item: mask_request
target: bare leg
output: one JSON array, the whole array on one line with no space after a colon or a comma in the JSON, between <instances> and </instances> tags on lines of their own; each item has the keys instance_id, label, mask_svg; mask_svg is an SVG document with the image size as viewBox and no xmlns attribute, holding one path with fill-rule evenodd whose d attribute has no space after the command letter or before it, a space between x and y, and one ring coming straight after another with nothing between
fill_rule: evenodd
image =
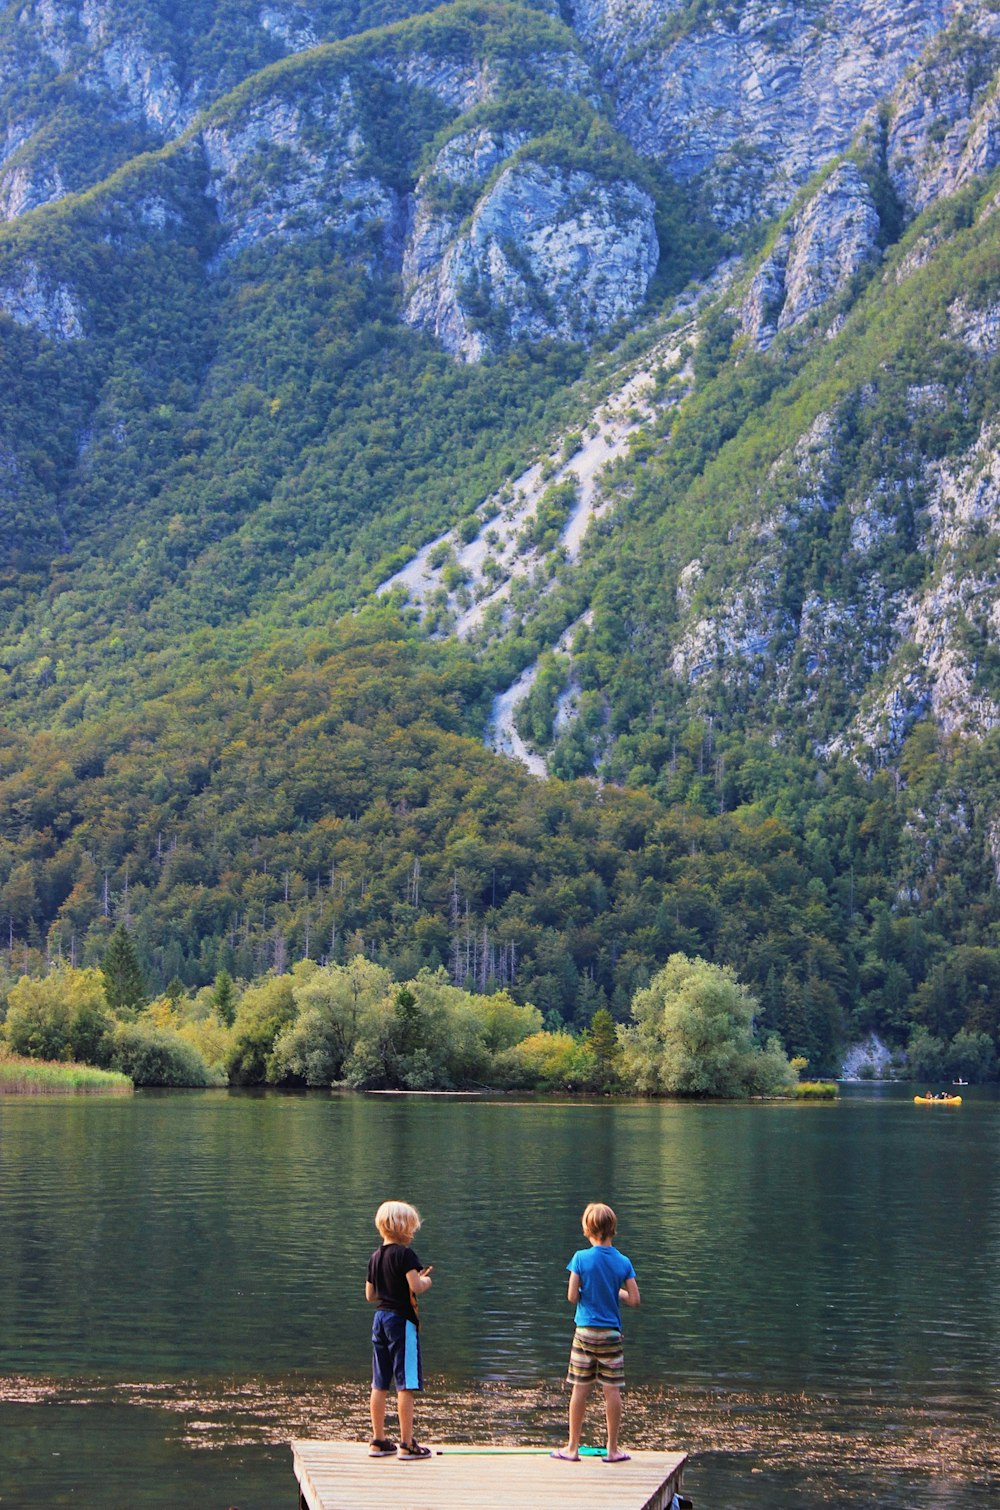
<instances>
[{"instance_id":1,"label":"bare leg","mask_svg":"<svg viewBox=\"0 0 1000 1510\"><path fill-rule=\"evenodd\" d=\"M566 1451L569 1456L577 1457L581 1440L587 1404L591 1389L591 1383L573 1384L569 1405L569 1436Z\"/></svg>"},{"instance_id":2,"label":"bare leg","mask_svg":"<svg viewBox=\"0 0 1000 1510\"><path fill-rule=\"evenodd\" d=\"M620 1386L604 1384L603 1388L607 1427L607 1458L614 1460L624 1455L620 1453L618 1441L622 1415L622 1396Z\"/></svg>"},{"instance_id":3,"label":"bare leg","mask_svg":"<svg viewBox=\"0 0 1000 1510\"><path fill-rule=\"evenodd\" d=\"M401 1442L408 1443L413 1440L414 1418L414 1400L413 1391L401 1389L397 1391L397 1408L398 1412Z\"/></svg>"},{"instance_id":4,"label":"bare leg","mask_svg":"<svg viewBox=\"0 0 1000 1510\"><path fill-rule=\"evenodd\" d=\"M387 1391L373 1388L371 1392L370 1405L372 1432L373 1440L384 1440Z\"/></svg>"}]
</instances>

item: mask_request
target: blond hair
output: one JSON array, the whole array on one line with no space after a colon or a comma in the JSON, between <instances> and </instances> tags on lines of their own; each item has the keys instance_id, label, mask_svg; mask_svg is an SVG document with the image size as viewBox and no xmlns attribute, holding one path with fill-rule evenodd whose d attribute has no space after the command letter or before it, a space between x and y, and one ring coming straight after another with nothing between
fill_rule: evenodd
<instances>
[{"instance_id":1,"label":"blond hair","mask_svg":"<svg viewBox=\"0 0 1000 1510\"><path fill-rule=\"evenodd\" d=\"M421 1218L415 1207L404 1202L396 1201L386 1201L381 1204L375 1215L375 1226L385 1242L407 1243L421 1226Z\"/></svg>"},{"instance_id":2,"label":"blond hair","mask_svg":"<svg viewBox=\"0 0 1000 1510\"><path fill-rule=\"evenodd\" d=\"M605 1204L591 1202L585 1209L582 1216L582 1228L585 1235L591 1239L607 1240L615 1237L617 1226L617 1216L611 1207Z\"/></svg>"}]
</instances>

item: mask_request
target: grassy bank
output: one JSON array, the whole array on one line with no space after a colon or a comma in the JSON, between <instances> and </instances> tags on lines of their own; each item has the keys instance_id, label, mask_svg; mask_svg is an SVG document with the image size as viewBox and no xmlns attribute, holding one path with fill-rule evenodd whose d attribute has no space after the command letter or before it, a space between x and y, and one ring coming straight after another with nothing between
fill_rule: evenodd
<instances>
[{"instance_id":1,"label":"grassy bank","mask_svg":"<svg viewBox=\"0 0 1000 1510\"><path fill-rule=\"evenodd\" d=\"M102 1070L83 1064L43 1061L11 1056L0 1058L0 1095L75 1094L106 1094L117 1095L130 1094L134 1088L132 1082L126 1075Z\"/></svg>"},{"instance_id":2,"label":"grassy bank","mask_svg":"<svg viewBox=\"0 0 1000 1510\"><path fill-rule=\"evenodd\" d=\"M801 1081L793 1086L792 1090L796 1099L835 1099L838 1094L838 1087L835 1081Z\"/></svg>"}]
</instances>

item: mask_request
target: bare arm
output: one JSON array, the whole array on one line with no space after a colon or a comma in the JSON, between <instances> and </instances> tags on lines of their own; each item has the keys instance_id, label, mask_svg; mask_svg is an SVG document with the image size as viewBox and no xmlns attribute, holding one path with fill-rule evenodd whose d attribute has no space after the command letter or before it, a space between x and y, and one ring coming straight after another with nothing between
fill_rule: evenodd
<instances>
[{"instance_id":1,"label":"bare arm","mask_svg":"<svg viewBox=\"0 0 1000 1510\"><path fill-rule=\"evenodd\" d=\"M365 1290L365 1294L366 1300L370 1303L374 1303L377 1299L377 1293L374 1287L370 1281L366 1279Z\"/></svg>"},{"instance_id":2,"label":"bare arm","mask_svg":"<svg viewBox=\"0 0 1000 1510\"><path fill-rule=\"evenodd\" d=\"M571 1272L569 1277L567 1297L568 1302L575 1305L579 1299L581 1284L579 1273Z\"/></svg>"},{"instance_id":3,"label":"bare arm","mask_svg":"<svg viewBox=\"0 0 1000 1510\"><path fill-rule=\"evenodd\" d=\"M424 1269L408 1271L406 1277L411 1292L414 1296L418 1296L430 1288L432 1284L431 1274L433 1265Z\"/></svg>"},{"instance_id":4,"label":"bare arm","mask_svg":"<svg viewBox=\"0 0 1000 1510\"><path fill-rule=\"evenodd\" d=\"M640 1294L636 1279L631 1276L626 1282L625 1286L619 1289L619 1301L631 1307L639 1307L640 1303Z\"/></svg>"}]
</instances>

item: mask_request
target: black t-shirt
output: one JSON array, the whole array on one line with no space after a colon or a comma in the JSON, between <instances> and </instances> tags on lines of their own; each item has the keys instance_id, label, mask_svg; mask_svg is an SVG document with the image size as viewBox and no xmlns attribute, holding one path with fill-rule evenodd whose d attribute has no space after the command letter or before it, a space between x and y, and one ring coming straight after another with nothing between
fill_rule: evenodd
<instances>
[{"instance_id":1,"label":"black t-shirt","mask_svg":"<svg viewBox=\"0 0 1000 1510\"><path fill-rule=\"evenodd\" d=\"M406 1278L407 1273L423 1268L419 1259L412 1247L394 1243L385 1243L374 1251L369 1261L367 1277L376 1292L376 1303L379 1308L396 1312L419 1326L416 1304Z\"/></svg>"}]
</instances>

